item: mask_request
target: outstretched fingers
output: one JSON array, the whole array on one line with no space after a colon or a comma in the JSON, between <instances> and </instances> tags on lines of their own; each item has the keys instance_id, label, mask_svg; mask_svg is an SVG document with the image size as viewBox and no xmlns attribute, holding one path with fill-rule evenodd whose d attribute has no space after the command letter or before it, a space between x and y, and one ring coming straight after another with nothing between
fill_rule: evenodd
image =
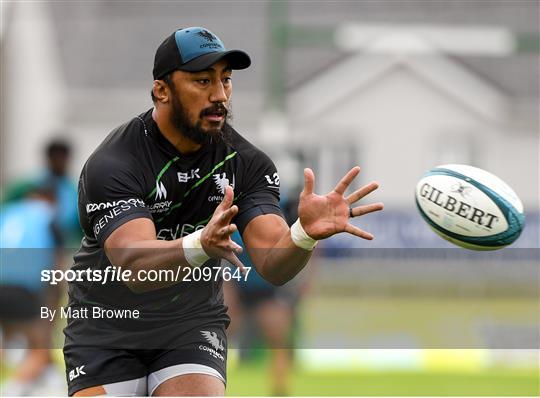
<instances>
[{"instance_id":1,"label":"outstretched fingers","mask_svg":"<svg viewBox=\"0 0 540 398\"><path fill-rule=\"evenodd\" d=\"M237 254L241 254L243 250L242 246L239 245L235 242L231 240L227 246L227 250Z\"/></svg>"},{"instance_id":2,"label":"outstretched fingers","mask_svg":"<svg viewBox=\"0 0 540 398\"><path fill-rule=\"evenodd\" d=\"M225 225L230 223L234 217L238 212L238 207L235 205L233 205L234 197L234 192L232 186L227 186L225 189L224 196L222 201L216 209L214 214L218 216L217 220L220 224Z\"/></svg>"},{"instance_id":3,"label":"outstretched fingers","mask_svg":"<svg viewBox=\"0 0 540 398\"><path fill-rule=\"evenodd\" d=\"M224 210L229 209L232 205L234 197L234 192L232 187L231 186L227 186L224 192L224 196L221 203L220 203L218 207L222 210Z\"/></svg>"},{"instance_id":4,"label":"outstretched fingers","mask_svg":"<svg viewBox=\"0 0 540 398\"><path fill-rule=\"evenodd\" d=\"M234 224L228 224L220 229L219 232L220 235L229 236L233 234L237 231L237 226Z\"/></svg>"},{"instance_id":5,"label":"outstretched fingers","mask_svg":"<svg viewBox=\"0 0 540 398\"><path fill-rule=\"evenodd\" d=\"M356 166L351 169L339 182L336 186L334 190L337 194L343 195L346 190L354 179L359 173L360 171L360 167Z\"/></svg>"},{"instance_id":6,"label":"outstretched fingers","mask_svg":"<svg viewBox=\"0 0 540 398\"><path fill-rule=\"evenodd\" d=\"M303 193L308 195L313 194L315 177L313 171L309 168L305 168L304 171L304 178L305 180Z\"/></svg>"},{"instance_id":7,"label":"outstretched fingers","mask_svg":"<svg viewBox=\"0 0 540 398\"><path fill-rule=\"evenodd\" d=\"M352 204L379 188L379 183L374 181L362 187L349 195L348 195L346 199L349 204Z\"/></svg>"},{"instance_id":8,"label":"outstretched fingers","mask_svg":"<svg viewBox=\"0 0 540 398\"><path fill-rule=\"evenodd\" d=\"M243 264L242 263L238 258L234 252L230 251L232 252L227 253L223 258L236 267L240 270L243 275L246 275L247 271Z\"/></svg>"},{"instance_id":9,"label":"outstretched fingers","mask_svg":"<svg viewBox=\"0 0 540 398\"><path fill-rule=\"evenodd\" d=\"M372 234L365 231L357 227L350 224L347 224L344 231L363 239L369 240L373 240L375 238Z\"/></svg>"},{"instance_id":10,"label":"outstretched fingers","mask_svg":"<svg viewBox=\"0 0 540 398\"><path fill-rule=\"evenodd\" d=\"M238 206L234 205L222 213L219 219L221 223L226 225L231 223L232 219L235 217L238 212Z\"/></svg>"},{"instance_id":11,"label":"outstretched fingers","mask_svg":"<svg viewBox=\"0 0 540 398\"><path fill-rule=\"evenodd\" d=\"M351 212L353 217L357 217L360 216L377 211L383 210L384 206L383 203L379 202L379 203L370 204L368 205L364 205L353 208L351 208Z\"/></svg>"}]
</instances>

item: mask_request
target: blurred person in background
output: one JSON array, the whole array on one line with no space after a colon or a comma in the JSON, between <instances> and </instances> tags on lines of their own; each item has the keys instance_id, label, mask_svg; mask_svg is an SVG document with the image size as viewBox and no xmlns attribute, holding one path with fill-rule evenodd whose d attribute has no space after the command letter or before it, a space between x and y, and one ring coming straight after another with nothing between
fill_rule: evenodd
<instances>
[{"instance_id":1,"label":"blurred person in background","mask_svg":"<svg viewBox=\"0 0 540 398\"><path fill-rule=\"evenodd\" d=\"M252 267L247 281L230 281L224 283L224 296L231 322L227 331L228 337L236 342L236 347L242 351L240 359L244 359L243 354L245 349L261 348L253 338L257 336L261 337L264 343L263 347L267 349L270 356L270 394L274 396L288 396L290 392L290 378L292 367L292 353L290 349L292 345L293 322L299 290L297 286L288 285L281 287L277 287L265 281L256 271L247 255L243 254L238 256L245 266ZM240 244L239 236L234 236L233 240ZM254 325L258 334L254 333L253 327Z\"/></svg>"},{"instance_id":2,"label":"blurred person in background","mask_svg":"<svg viewBox=\"0 0 540 398\"><path fill-rule=\"evenodd\" d=\"M1 263L0 282L0 324L3 335L2 363L9 362L9 353L14 352L7 348L11 340L23 335L27 349L23 358L16 366L11 378L1 387L3 394L12 396L40 394L59 394L65 388L61 373L54 365L51 355L52 341L52 323L40 317L40 306L54 306L58 293L51 293L52 287L40 281L41 270L54 268L59 261L62 236L57 224L55 185L50 179L33 185L26 184L26 192L21 191L22 199L1 204L0 233ZM22 343L17 342L11 345L15 348Z\"/></svg>"},{"instance_id":3,"label":"blurred person in background","mask_svg":"<svg viewBox=\"0 0 540 398\"><path fill-rule=\"evenodd\" d=\"M307 282L305 274L297 276L293 281L284 286L274 286L263 279L253 266L248 254L246 250L238 256L245 266L251 267L250 276L247 280L238 281L232 280L224 283L224 297L232 323L227 330L228 337L237 343L237 348L241 350L240 359L243 359L244 349L252 348L256 342L251 339L254 325L268 350L270 357L270 394L274 396L288 396L291 392L291 376L293 364L293 333L296 310L300 298L306 291ZM298 217L298 195L293 195L287 200L283 199L279 202L285 218L289 226L293 224ZM239 234L235 233L232 239L243 247L243 243Z\"/></svg>"},{"instance_id":4,"label":"blurred person in background","mask_svg":"<svg viewBox=\"0 0 540 398\"><path fill-rule=\"evenodd\" d=\"M78 222L77 205L77 189L75 184L69 175L69 167L72 150L71 145L67 140L60 138L54 138L46 144L43 150L44 156L44 168L40 170L34 175L17 179L8 183L4 191L2 202L9 202L21 199L29 187L46 182L53 187L57 209L55 216L57 219L57 225L62 236L63 243L67 247L79 246L81 236L81 230Z\"/></svg>"}]
</instances>

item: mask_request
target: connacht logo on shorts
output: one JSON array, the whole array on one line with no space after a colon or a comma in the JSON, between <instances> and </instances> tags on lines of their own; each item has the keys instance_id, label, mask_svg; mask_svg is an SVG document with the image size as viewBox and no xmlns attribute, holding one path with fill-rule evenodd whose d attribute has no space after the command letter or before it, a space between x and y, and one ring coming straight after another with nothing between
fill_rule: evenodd
<instances>
[{"instance_id":1,"label":"connacht logo on shorts","mask_svg":"<svg viewBox=\"0 0 540 398\"><path fill-rule=\"evenodd\" d=\"M154 201L155 200L162 199L166 199L167 195L167 192L162 181L157 181L156 184L156 193Z\"/></svg>"},{"instance_id":2,"label":"connacht logo on shorts","mask_svg":"<svg viewBox=\"0 0 540 398\"><path fill-rule=\"evenodd\" d=\"M232 184L229 180L226 175L226 173L220 173L222 174L217 173L219 174L214 174L213 177L215 183L220 193L224 195L225 194L225 190L227 186L231 185L234 190L235 184L235 177L233 174L232 180Z\"/></svg>"},{"instance_id":3,"label":"connacht logo on shorts","mask_svg":"<svg viewBox=\"0 0 540 398\"><path fill-rule=\"evenodd\" d=\"M224 350L224 347L218 337L216 333L217 332L201 331L201 333L205 338L212 346L215 350Z\"/></svg>"}]
</instances>

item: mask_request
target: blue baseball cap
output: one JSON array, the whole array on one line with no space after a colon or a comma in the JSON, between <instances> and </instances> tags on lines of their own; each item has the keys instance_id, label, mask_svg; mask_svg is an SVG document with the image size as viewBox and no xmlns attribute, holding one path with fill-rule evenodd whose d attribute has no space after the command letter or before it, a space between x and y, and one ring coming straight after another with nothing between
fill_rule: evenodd
<instances>
[{"instance_id":1,"label":"blue baseball cap","mask_svg":"<svg viewBox=\"0 0 540 398\"><path fill-rule=\"evenodd\" d=\"M181 70L191 72L203 71L225 57L229 63L229 66L233 69L244 69L249 67L251 63L250 57L245 52L238 50L227 50L221 40L215 35L207 29L200 27L191 27L177 30L165 39L158 48L155 55L153 74L154 79L158 80L162 78L167 74L175 70Z\"/></svg>"}]
</instances>

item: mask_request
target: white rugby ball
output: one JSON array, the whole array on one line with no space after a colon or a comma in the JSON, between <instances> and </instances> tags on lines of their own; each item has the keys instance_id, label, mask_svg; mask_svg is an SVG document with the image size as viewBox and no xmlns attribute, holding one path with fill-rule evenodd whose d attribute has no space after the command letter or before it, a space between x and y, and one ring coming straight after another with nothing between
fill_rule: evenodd
<instances>
[{"instance_id":1,"label":"white rugby ball","mask_svg":"<svg viewBox=\"0 0 540 398\"><path fill-rule=\"evenodd\" d=\"M524 211L522 203L514 191L504 182L494 175L484 170L466 165L450 164L438 166L425 174L416 186L416 205L422 216L432 229L445 239L457 245L468 249L479 250L496 250L513 243L520 235L524 226Z\"/></svg>"}]
</instances>

